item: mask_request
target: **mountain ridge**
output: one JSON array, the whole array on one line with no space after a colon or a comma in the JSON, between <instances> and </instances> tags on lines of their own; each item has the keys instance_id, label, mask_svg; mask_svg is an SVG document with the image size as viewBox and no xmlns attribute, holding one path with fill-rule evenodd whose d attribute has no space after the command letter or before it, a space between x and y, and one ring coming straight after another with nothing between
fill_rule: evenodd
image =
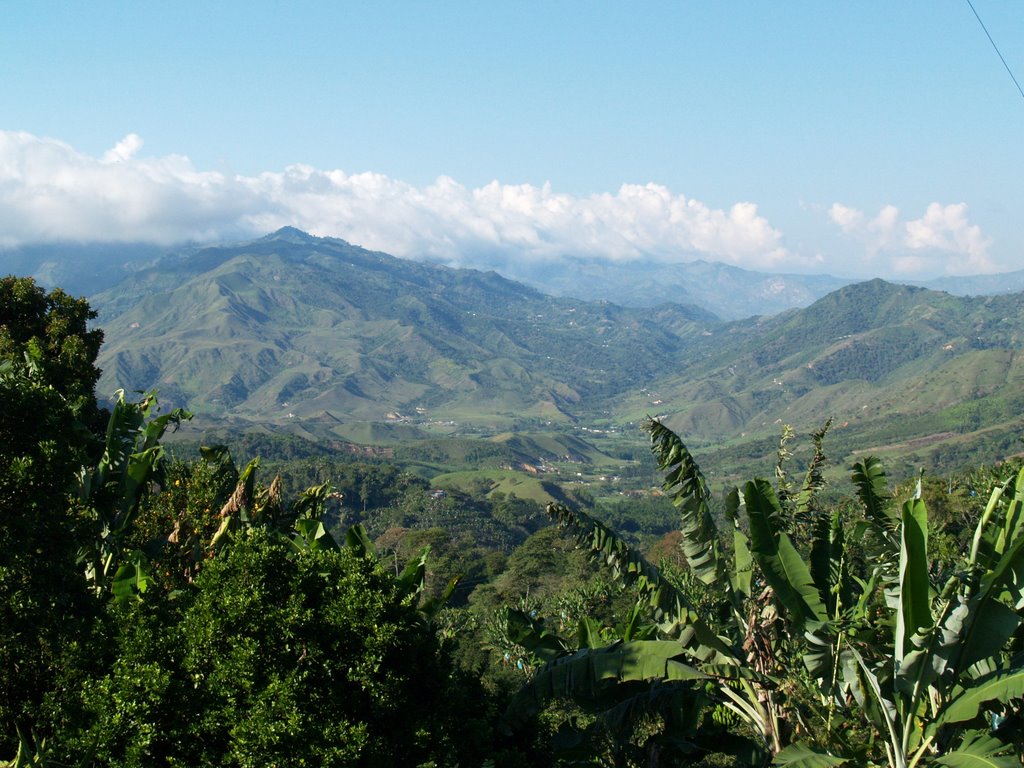
<instances>
[{"instance_id":1,"label":"mountain ridge","mask_svg":"<svg viewBox=\"0 0 1024 768\"><path fill-rule=\"evenodd\" d=\"M546 294L589 301L603 300L635 308L648 308L665 303L696 304L726 320L778 313L792 308L805 307L833 290L860 280L823 275L759 272L701 259L668 263L648 258L619 263L593 257L580 256L555 259L545 264L526 264L509 260L481 271L494 271L506 278L535 288ZM124 278L166 260L186 261L201 251L211 256L219 248L247 245L255 249L289 238L296 242L326 241L346 243L338 238L319 238L292 227L283 227L276 232L230 245L193 243L167 247L144 243L82 243L62 242L0 248L0 271L31 276L46 287L62 287L71 294L91 296L108 290ZM1002 274L901 281L962 296L993 295L1024 291L1024 269Z\"/></svg>"},{"instance_id":2,"label":"mountain ridge","mask_svg":"<svg viewBox=\"0 0 1024 768\"><path fill-rule=\"evenodd\" d=\"M161 263L138 273L94 300L109 337L99 362L106 371L99 385L130 389L149 388L155 379L171 403L223 408L253 418L271 418L273 409L309 416L325 411L381 420L389 413L443 408L445 418L467 410L501 421L531 413L533 418L572 419L567 404L616 392L629 368L648 376L677 348L680 334L694 334L714 318L701 310L673 305L659 308L656 322L642 313L611 305L554 299L493 273L454 269L396 259L331 239L298 237L287 231L283 236ZM606 356L609 348L613 356L604 368L592 363Z\"/></svg>"},{"instance_id":3,"label":"mountain ridge","mask_svg":"<svg viewBox=\"0 0 1024 768\"><path fill-rule=\"evenodd\" d=\"M809 306L773 317L723 323L705 342L702 359L685 374L663 377L651 387L646 403L637 397L615 404L622 413L638 413L653 400L664 402L658 414L699 448L735 458L760 440L762 459L769 456L784 423L810 430L831 416L834 425L830 444L845 452L903 444L904 471L912 470L908 462L949 465L968 454L995 461L1013 451L1024 423L1024 293L975 299L959 297L927 289L875 280L844 287Z\"/></svg>"},{"instance_id":4,"label":"mountain ridge","mask_svg":"<svg viewBox=\"0 0 1024 768\"><path fill-rule=\"evenodd\" d=\"M158 388L166 404L188 406L203 416L341 437L374 433L352 425L389 425L407 434L491 434L542 429L622 428L655 414L727 467L772 454L784 423L807 430L834 416L833 440L843 454L862 447L902 445L906 461L936 462L963 454L996 457L1011 445L1024 413L1024 293L969 299L923 288L872 280L841 287L804 308L725 322L700 309L668 303L645 309L549 296L500 275L402 259L289 229L241 244L191 249L138 270L93 299L108 338L100 357L100 392Z\"/></svg>"}]
</instances>

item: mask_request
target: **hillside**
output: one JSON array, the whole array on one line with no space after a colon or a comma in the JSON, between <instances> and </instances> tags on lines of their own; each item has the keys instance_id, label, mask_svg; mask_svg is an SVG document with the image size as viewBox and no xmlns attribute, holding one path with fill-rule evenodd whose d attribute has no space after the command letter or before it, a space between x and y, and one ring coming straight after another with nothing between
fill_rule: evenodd
<instances>
[{"instance_id":1,"label":"hillside","mask_svg":"<svg viewBox=\"0 0 1024 768\"><path fill-rule=\"evenodd\" d=\"M342 420L448 422L496 427L543 421L563 422L673 365L685 343L716 321L708 312L674 305L652 312L550 297L491 273L454 269L403 260L287 229L260 240L230 248L203 249L141 271L93 299L108 337L98 364L105 370L98 390L159 388L166 403L258 421L332 417Z\"/></svg>"},{"instance_id":2,"label":"hillside","mask_svg":"<svg viewBox=\"0 0 1024 768\"><path fill-rule=\"evenodd\" d=\"M849 462L855 449L870 449L891 457L906 472L916 465L943 467L962 460L993 460L1015 451L1023 410L1024 295L1014 294L974 299L876 280L840 288L801 310L725 323L696 308L667 304L648 309L628 309L608 303L554 298L494 274L412 262L288 229L250 243L189 251L137 272L93 300L108 338L101 355L100 393L157 387L165 403L186 406L235 430L254 425L365 445L411 446L440 435L494 436L545 429L584 439L577 453L585 456L604 426L618 429L617 445L647 415L661 415L714 465L731 470L763 462L774 450L784 423L806 433L833 416L831 450L839 463ZM536 446L523 451L506 435L502 453L537 457Z\"/></svg>"},{"instance_id":3,"label":"hillside","mask_svg":"<svg viewBox=\"0 0 1024 768\"><path fill-rule=\"evenodd\" d=\"M889 455L906 465L949 466L968 455L993 461L1017 449L1024 416L1024 294L972 299L877 280L842 288L806 308L772 318L724 324L703 340L702 360L685 373L658 379L643 397L629 396L619 404L623 413L650 411L654 400L670 425L725 465L733 465L772 453L783 423L807 433L830 416L835 419L830 442L834 456L849 458L854 448Z\"/></svg>"}]
</instances>

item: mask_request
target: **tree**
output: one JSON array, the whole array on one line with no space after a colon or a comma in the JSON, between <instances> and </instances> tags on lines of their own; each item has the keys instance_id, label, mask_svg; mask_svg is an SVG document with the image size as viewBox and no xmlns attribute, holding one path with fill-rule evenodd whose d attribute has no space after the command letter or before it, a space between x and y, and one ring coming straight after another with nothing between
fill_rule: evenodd
<instances>
[{"instance_id":1,"label":"tree","mask_svg":"<svg viewBox=\"0 0 1024 768\"><path fill-rule=\"evenodd\" d=\"M84 536L82 521L69 514L70 500L76 471L85 459L84 447L73 439L78 424L66 401L38 375L0 362L0 572L0 690L0 755L13 754L17 730L26 735L35 727L43 694L52 687L67 645L86 632L86 626L94 608L75 558Z\"/></svg>"},{"instance_id":2,"label":"tree","mask_svg":"<svg viewBox=\"0 0 1024 768\"><path fill-rule=\"evenodd\" d=\"M42 696L54 686L57 675L74 665L65 656L86 635L96 606L87 593L75 556L87 535L86 522L69 511L77 473L97 444L92 435L100 416L92 390L100 372L93 366L103 334L87 327L94 314L86 302L56 290L48 294L27 278L0 278L0 626L4 627L0 651L0 755L14 751L17 730L26 736L37 726Z\"/></svg>"},{"instance_id":3,"label":"tree","mask_svg":"<svg viewBox=\"0 0 1024 768\"><path fill-rule=\"evenodd\" d=\"M32 365L39 369L44 380L62 396L71 410L90 428L98 429L103 420L96 403L94 389L101 373L95 364L103 339L102 330L89 328L89 322L97 316L85 299L72 297L59 288L47 293L30 278L0 277L0 360L7 360L17 367Z\"/></svg>"},{"instance_id":4,"label":"tree","mask_svg":"<svg viewBox=\"0 0 1024 768\"><path fill-rule=\"evenodd\" d=\"M93 754L93 765L183 765L298 766L458 764L480 757L482 731L467 694L470 684L455 678L433 634L423 623L397 579L373 560L348 547L296 548L264 526L239 531L225 550L212 559L176 600L143 600L118 607L119 631L112 671L86 686L81 697L86 717L60 736L57 756Z\"/></svg>"}]
</instances>

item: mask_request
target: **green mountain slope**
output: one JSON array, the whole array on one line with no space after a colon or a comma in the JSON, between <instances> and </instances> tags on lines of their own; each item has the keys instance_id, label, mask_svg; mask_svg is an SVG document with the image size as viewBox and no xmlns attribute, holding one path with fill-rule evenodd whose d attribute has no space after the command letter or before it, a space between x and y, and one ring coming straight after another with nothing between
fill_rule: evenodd
<instances>
[{"instance_id":1,"label":"green mountain slope","mask_svg":"<svg viewBox=\"0 0 1024 768\"><path fill-rule=\"evenodd\" d=\"M872 449L904 464L938 465L966 459L995 459L1015 450L1024 412L1024 294L971 299L877 280L841 288L805 308L726 324L698 309L669 304L647 309L626 309L612 304L553 298L497 275L408 261L287 229L252 243L191 251L142 270L93 300L107 334L100 391L158 388L165 403L187 406L204 415L356 443L394 446L450 434L493 436L492 448L513 462L576 454L585 460L597 426L621 427L660 414L714 465L737 470L763 461L775 448L784 423L806 433L833 416L831 451L843 463L858 449ZM546 448L537 427L564 433ZM578 428L583 444L565 442ZM500 433L532 432L530 439Z\"/></svg>"},{"instance_id":2,"label":"green mountain slope","mask_svg":"<svg viewBox=\"0 0 1024 768\"><path fill-rule=\"evenodd\" d=\"M698 335L715 318L699 310L667 305L653 313L607 304L554 299L492 273L450 269L368 252L338 240L316 238L289 229L236 248L204 249L141 272L93 299L109 339L99 361L104 371L99 390L159 388L168 403L256 420L306 418L327 414L347 420L430 420L497 425L575 419L582 402L589 408L672 365L686 339Z\"/></svg>"},{"instance_id":3,"label":"green mountain slope","mask_svg":"<svg viewBox=\"0 0 1024 768\"><path fill-rule=\"evenodd\" d=\"M888 452L903 460L928 466L968 454L989 460L1003 456L1024 426L1024 354L1024 294L972 299L877 280L843 288L807 307L771 318L722 325L702 340L701 361L684 373L660 378L643 397L629 396L618 404L623 413L650 412L655 401L669 424L728 465L772 453L783 423L808 432L831 416L835 422L830 443L836 456L851 456L854 449Z\"/></svg>"}]
</instances>

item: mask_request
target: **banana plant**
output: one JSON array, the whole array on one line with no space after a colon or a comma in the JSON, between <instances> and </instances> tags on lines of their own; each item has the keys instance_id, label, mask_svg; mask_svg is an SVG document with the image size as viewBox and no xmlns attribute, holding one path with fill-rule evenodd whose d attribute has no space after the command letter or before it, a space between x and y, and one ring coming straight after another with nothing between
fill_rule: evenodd
<instances>
[{"instance_id":1,"label":"banana plant","mask_svg":"<svg viewBox=\"0 0 1024 768\"><path fill-rule=\"evenodd\" d=\"M932 584L928 545L928 514L920 493L900 506L892 504L881 463L871 457L854 465L852 478L863 509L861 516L817 507L816 492L823 482L821 441L828 425L815 434L815 452L801 489L795 493L782 470L783 443L776 475L779 489L759 478L725 494L725 518L732 526L732 552L722 547L703 475L680 439L663 424L651 422L652 447L666 476L664 487L681 513L682 549L693 575L718 593L732 620L712 626L658 572L598 521L557 504L548 512L647 600L663 632L659 639L577 650L540 668L527 689L536 699L645 680L651 684L700 685L706 698L687 709L696 716L710 705L723 704L759 736L758 752L750 760L798 767L870 764L872 743L882 744L887 764L899 768L929 765L968 766L1019 766L1008 736L1010 725L1020 725L1024 680L1024 655L1010 655L1008 647L1024 635L1024 471L994 491L976 529L970 553L946 584ZM868 550L856 573L847 549L848 531ZM859 743L843 732L852 724L870 736ZM782 697L778 687L803 686L803 695Z\"/></svg>"},{"instance_id":2,"label":"banana plant","mask_svg":"<svg viewBox=\"0 0 1024 768\"><path fill-rule=\"evenodd\" d=\"M615 647L582 647L571 655L551 661L539 669L522 696L536 701L577 690L592 699L594 690L637 683L651 677L674 688L676 697L689 690L692 700L688 712L697 719L711 712L728 712L757 736L754 741L742 739L735 757L759 765L784 747L781 699L777 696L776 661L771 634L775 620L763 618L758 596L752 596L755 564L760 566L796 623L819 625L825 620L825 609L808 569L800 560L786 530L786 521L812 512L814 493L821 483L820 445L803 484L784 509L770 485L761 480L726 495L725 508L733 533L731 553L722 545L707 486L698 464L677 435L659 422L649 423L653 450L665 475L663 489L680 511L683 553L694 577L720 594L728 616L724 626L700 614L689 597L664 578L660 572L598 520L560 504L548 505L548 514L567 529L603 563L622 584L635 590L648 606L661 631L658 638L619 641ZM740 508L745 506L750 523L750 537L740 526Z\"/></svg>"},{"instance_id":3,"label":"banana plant","mask_svg":"<svg viewBox=\"0 0 1024 768\"><path fill-rule=\"evenodd\" d=\"M939 589L928 582L927 519L923 502L915 498L902 506L900 573L900 600L896 609L891 657L871 660L862 653L857 665L868 684L866 691L878 704L871 711L887 713L885 724L891 762L897 766L915 766L933 761L941 765L1020 765L1005 737L1011 720L1021 721L1020 703L1024 695L1024 658L1007 652L1008 644L1021 630L1024 613L1024 470L993 491L976 527L970 552L964 557L959 570Z\"/></svg>"},{"instance_id":4,"label":"banana plant","mask_svg":"<svg viewBox=\"0 0 1024 768\"><path fill-rule=\"evenodd\" d=\"M87 579L100 594L110 588L120 601L145 590L148 583L146 556L140 551L124 552L125 543L149 485L159 478L164 449L160 441L167 429L191 418L191 414L181 408L158 416L156 392L147 393L139 402L126 402L123 390L119 392L108 422L104 451L96 467L82 468L78 482L79 505L93 518L97 531L92 543L81 551L79 558L84 565Z\"/></svg>"}]
</instances>

